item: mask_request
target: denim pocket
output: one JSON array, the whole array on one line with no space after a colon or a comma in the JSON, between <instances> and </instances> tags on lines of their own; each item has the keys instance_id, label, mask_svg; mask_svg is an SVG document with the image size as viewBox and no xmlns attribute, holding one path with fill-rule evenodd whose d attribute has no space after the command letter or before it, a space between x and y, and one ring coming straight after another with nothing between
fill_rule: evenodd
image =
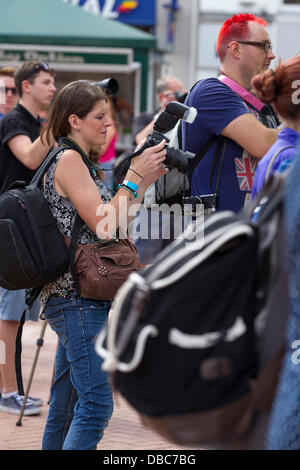
<instances>
[{"instance_id":1,"label":"denim pocket","mask_svg":"<svg viewBox=\"0 0 300 470\"><path fill-rule=\"evenodd\" d=\"M88 309L103 311L103 310L108 312L111 306L111 301L107 300L85 299L87 298L78 298L77 301L77 305L85 310L90 310Z\"/></svg>"},{"instance_id":2,"label":"denim pocket","mask_svg":"<svg viewBox=\"0 0 300 470\"><path fill-rule=\"evenodd\" d=\"M43 314L46 320L49 324L51 328L58 336L63 345L65 345L67 340L65 320L64 317L63 309L58 305L54 306L50 306L44 310Z\"/></svg>"}]
</instances>

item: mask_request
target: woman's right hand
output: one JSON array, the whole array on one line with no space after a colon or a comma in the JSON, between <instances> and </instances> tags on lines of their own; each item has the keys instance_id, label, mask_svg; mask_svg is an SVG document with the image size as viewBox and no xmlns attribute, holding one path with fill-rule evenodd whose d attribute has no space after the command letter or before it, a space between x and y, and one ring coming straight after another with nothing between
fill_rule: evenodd
<instances>
[{"instance_id":1,"label":"woman's right hand","mask_svg":"<svg viewBox=\"0 0 300 470\"><path fill-rule=\"evenodd\" d=\"M142 183L145 187L147 187L169 171L164 164L166 157L166 141L164 138L158 145L145 149L140 155L132 159L130 167L143 178ZM143 147L145 140L137 147L139 148Z\"/></svg>"}]
</instances>

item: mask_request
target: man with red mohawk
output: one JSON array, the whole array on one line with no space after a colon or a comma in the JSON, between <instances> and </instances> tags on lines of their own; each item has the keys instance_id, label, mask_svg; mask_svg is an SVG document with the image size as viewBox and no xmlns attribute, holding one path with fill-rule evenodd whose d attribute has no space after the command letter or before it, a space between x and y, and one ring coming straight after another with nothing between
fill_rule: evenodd
<instances>
[{"instance_id":1,"label":"man with red mohawk","mask_svg":"<svg viewBox=\"0 0 300 470\"><path fill-rule=\"evenodd\" d=\"M278 122L271 108L258 100L251 92L251 82L254 76L267 70L275 57L269 35L266 30L266 21L251 14L235 15L224 23L217 38L217 50L221 65L221 76L202 80L196 83L190 94L188 105L196 108L198 112L197 117L193 124L184 124L183 131L184 149L197 154L191 182L191 196L200 196L209 194L216 195L207 199L213 210L228 210L239 211L250 196L257 161L262 157L276 140Z\"/></svg>"}]
</instances>

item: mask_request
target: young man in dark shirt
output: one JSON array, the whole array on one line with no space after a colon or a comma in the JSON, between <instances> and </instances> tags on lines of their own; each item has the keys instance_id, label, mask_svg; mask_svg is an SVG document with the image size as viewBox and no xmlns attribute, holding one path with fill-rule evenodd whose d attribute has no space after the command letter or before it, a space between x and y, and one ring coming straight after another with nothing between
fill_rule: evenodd
<instances>
[{"instance_id":1,"label":"young man in dark shirt","mask_svg":"<svg viewBox=\"0 0 300 470\"><path fill-rule=\"evenodd\" d=\"M11 184L17 180L21 180L29 183L36 170L47 155L49 148L41 142L39 135L41 124L38 113L47 109L53 99L56 89L54 83L54 70L44 63L28 62L22 65L15 75L15 83L20 99L16 107L2 118L0 122L0 194L7 190ZM0 287L0 340L4 342L6 350L6 364L0 364L0 385L2 392L0 403L0 410L18 415L24 399L19 393L17 384L15 366L15 347L18 330L23 313L26 309L25 300L25 290L9 291ZM24 415L40 414L39 400L29 399L26 404ZM39 311L39 302L36 301L30 312L26 311L26 319L37 320Z\"/></svg>"},{"instance_id":2,"label":"young man in dark shirt","mask_svg":"<svg viewBox=\"0 0 300 470\"><path fill-rule=\"evenodd\" d=\"M45 157L49 149L41 141L39 137L40 133L41 123L39 116L39 112L47 108L52 100L56 89L54 85L54 72L45 63L25 63L17 72L15 76L15 81L17 90L20 97L19 102L15 108L4 116L0 123L0 193L6 190L16 180L21 179L28 183L39 166Z\"/></svg>"}]
</instances>

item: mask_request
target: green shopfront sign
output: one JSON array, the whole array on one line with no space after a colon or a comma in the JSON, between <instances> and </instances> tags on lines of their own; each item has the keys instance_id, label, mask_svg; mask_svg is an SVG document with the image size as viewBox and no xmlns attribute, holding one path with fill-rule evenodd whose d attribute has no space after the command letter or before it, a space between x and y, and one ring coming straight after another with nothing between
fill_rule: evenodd
<instances>
[{"instance_id":1,"label":"green shopfront sign","mask_svg":"<svg viewBox=\"0 0 300 470\"><path fill-rule=\"evenodd\" d=\"M25 61L46 62L52 65L56 70L67 71L82 71L108 73L120 73L133 74L135 82L135 91L136 95L135 104L137 112L146 109L147 99L147 92L149 69L149 62L148 51L144 50L135 51L131 48L111 47L65 46L20 44L0 44L0 67L8 65L18 67Z\"/></svg>"},{"instance_id":2,"label":"green shopfront sign","mask_svg":"<svg viewBox=\"0 0 300 470\"><path fill-rule=\"evenodd\" d=\"M59 47L48 49L37 47L31 46L27 49L12 48L11 45L0 45L0 62L11 63L18 63L26 61L34 61L61 64L102 64L127 66L131 65L133 58L132 49L96 48L75 48L69 47L59 48Z\"/></svg>"}]
</instances>

